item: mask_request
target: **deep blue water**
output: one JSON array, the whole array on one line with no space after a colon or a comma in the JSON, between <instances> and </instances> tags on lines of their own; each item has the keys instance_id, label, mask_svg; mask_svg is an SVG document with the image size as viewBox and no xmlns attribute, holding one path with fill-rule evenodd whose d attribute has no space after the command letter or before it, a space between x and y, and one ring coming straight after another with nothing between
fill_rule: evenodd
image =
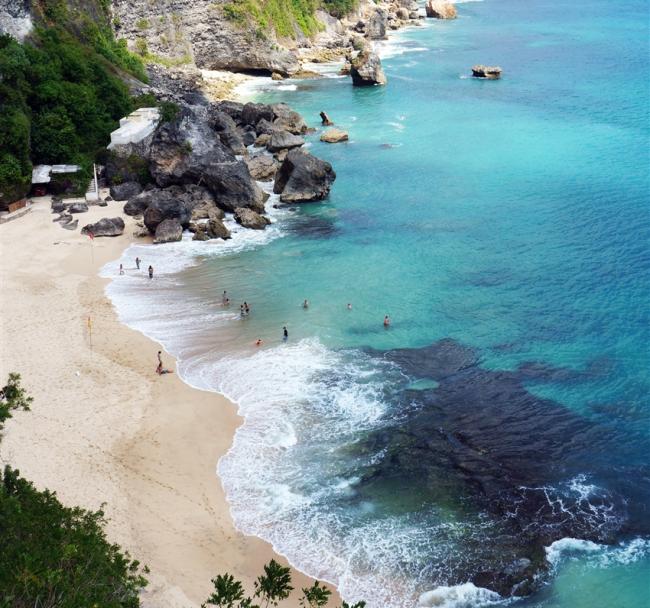
<instances>
[{"instance_id":1,"label":"deep blue water","mask_svg":"<svg viewBox=\"0 0 650 608\"><path fill-rule=\"evenodd\" d=\"M458 4L459 18L399 33L384 50L388 87L356 90L346 77L295 82L296 90L271 87L257 97L291 104L317 129L321 109L350 134L350 143L327 145L310 135L310 151L334 164L338 177L327 203L307 205L277 217L275 240L216 257L202 250L198 265L172 276L156 292L157 309L121 305L122 317L157 338L181 358L181 371L193 384L222 391L237 400L246 420L220 470L239 527L268 539L302 569L338 584L347 599L370 598L370 606L413 606L421 594L436 589L444 604L423 597L423 605L476 606L499 598L478 588L520 584L513 565L530 559L529 597L514 605L545 607L650 606L650 280L650 173L649 4L634 0L623 5L597 0L579 2L487 0ZM241 323L214 307L222 290L252 304L253 315ZM469 67L478 62L503 66L502 81L468 79ZM286 346L278 339L285 324L291 335ZM384 314L392 316L391 329L381 327ZM258 336L266 342L262 350L250 346Z\"/></svg>"}]
</instances>

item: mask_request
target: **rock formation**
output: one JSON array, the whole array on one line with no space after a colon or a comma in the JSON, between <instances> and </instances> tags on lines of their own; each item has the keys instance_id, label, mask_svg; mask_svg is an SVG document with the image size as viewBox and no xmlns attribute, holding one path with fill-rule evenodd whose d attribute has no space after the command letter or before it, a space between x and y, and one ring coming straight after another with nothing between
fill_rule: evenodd
<instances>
[{"instance_id":1,"label":"rock formation","mask_svg":"<svg viewBox=\"0 0 650 608\"><path fill-rule=\"evenodd\" d=\"M295 149L289 151L275 178L274 187L274 193L279 194L281 202L294 203L300 203L324 199L329 193L331 186L337 176L329 163L317 158L302 149Z\"/></svg>"},{"instance_id":2,"label":"rock formation","mask_svg":"<svg viewBox=\"0 0 650 608\"><path fill-rule=\"evenodd\" d=\"M110 188L110 195L113 199L118 201L127 200L139 194L142 190L142 186L136 181L128 181L121 183L114 183Z\"/></svg>"},{"instance_id":3,"label":"rock formation","mask_svg":"<svg viewBox=\"0 0 650 608\"><path fill-rule=\"evenodd\" d=\"M163 243L180 241L182 238L182 227L178 219L174 218L164 220L158 224L155 230L154 243L158 244Z\"/></svg>"},{"instance_id":4,"label":"rock formation","mask_svg":"<svg viewBox=\"0 0 650 608\"><path fill-rule=\"evenodd\" d=\"M457 12L454 4L438 0L427 0L425 7L427 17L439 19L455 19L457 16Z\"/></svg>"},{"instance_id":5,"label":"rock formation","mask_svg":"<svg viewBox=\"0 0 650 608\"><path fill-rule=\"evenodd\" d=\"M93 234L94 237L111 237L123 234L125 227L125 223L121 217L116 217L114 218L103 218L94 223L85 225L80 232L83 234Z\"/></svg>"},{"instance_id":6,"label":"rock formation","mask_svg":"<svg viewBox=\"0 0 650 608\"><path fill-rule=\"evenodd\" d=\"M497 66L476 65L472 67L472 76L476 78L493 79L500 79L502 72L502 68Z\"/></svg>"},{"instance_id":7,"label":"rock formation","mask_svg":"<svg viewBox=\"0 0 650 608\"><path fill-rule=\"evenodd\" d=\"M320 141L328 143L336 143L344 141L348 141L349 137L347 132L343 130L335 128L333 128L325 131L320 137Z\"/></svg>"},{"instance_id":8,"label":"rock formation","mask_svg":"<svg viewBox=\"0 0 650 608\"><path fill-rule=\"evenodd\" d=\"M354 86L361 86L384 85L387 83L387 79L383 71L379 57L376 53L366 48L365 48L350 60L351 68L350 72Z\"/></svg>"},{"instance_id":9,"label":"rock formation","mask_svg":"<svg viewBox=\"0 0 650 608\"><path fill-rule=\"evenodd\" d=\"M280 166L280 164L274 157L267 155L259 155L251 158L246 161L251 175L255 180L262 181L269 181L273 178Z\"/></svg>"},{"instance_id":10,"label":"rock formation","mask_svg":"<svg viewBox=\"0 0 650 608\"><path fill-rule=\"evenodd\" d=\"M234 214L235 220L244 227L259 230L266 228L270 221L265 217L248 208L236 208Z\"/></svg>"},{"instance_id":11,"label":"rock formation","mask_svg":"<svg viewBox=\"0 0 650 608\"><path fill-rule=\"evenodd\" d=\"M302 146L305 142L303 138L285 131L275 131L271 136L266 148L271 152L276 152L285 149L291 149Z\"/></svg>"}]
</instances>

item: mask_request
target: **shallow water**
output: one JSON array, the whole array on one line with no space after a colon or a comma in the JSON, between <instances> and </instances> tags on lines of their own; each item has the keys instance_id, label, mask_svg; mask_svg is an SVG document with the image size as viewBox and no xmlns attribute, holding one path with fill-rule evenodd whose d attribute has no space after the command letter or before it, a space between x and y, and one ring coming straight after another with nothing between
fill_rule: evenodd
<instances>
[{"instance_id":1,"label":"shallow water","mask_svg":"<svg viewBox=\"0 0 650 608\"><path fill-rule=\"evenodd\" d=\"M347 599L369 598L371 607L415 606L421 594L424 605L477 606L501 600L483 587L524 585L534 594L514 605L544 607L647 606L650 602L650 464L649 349L650 193L648 55L648 2L632 1L621 7L594 0L568 5L552 0L531 3L489 0L459 5L459 19L404 31L382 48L389 86L360 90L337 78L287 83L257 94L264 100L290 102L316 128L321 109L350 133L350 143L331 146L310 137L310 151L331 161L339 175L328 202L273 212L276 223L267 233L240 233L229 244L183 244L129 250L126 257L153 261L158 277L153 283L129 272L108 287L123 320L161 341L180 361L180 371L191 384L223 392L237 401L246 421L219 469L238 527L269 540L299 568L337 584ZM467 78L469 67L478 62L503 65L505 78L495 83ZM249 319L237 319L238 304L245 299L253 308ZM235 304L231 312L218 305L225 288ZM531 560L525 575L512 566L523 558ZM381 326L385 313L394 321L388 331ZM289 343L281 343L282 326L289 327Z\"/></svg>"}]
</instances>

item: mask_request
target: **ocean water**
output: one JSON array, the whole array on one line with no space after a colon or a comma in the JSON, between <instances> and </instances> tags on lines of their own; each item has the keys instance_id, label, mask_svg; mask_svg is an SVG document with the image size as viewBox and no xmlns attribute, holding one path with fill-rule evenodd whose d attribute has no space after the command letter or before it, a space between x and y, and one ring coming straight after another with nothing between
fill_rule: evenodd
<instances>
[{"instance_id":1,"label":"ocean water","mask_svg":"<svg viewBox=\"0 0 650 608\"><path fill-rule=\"evenodd\" d=\"M239 231L229 243L182 243L153 247L133 247L104 271L112 277L121 260L128 270L107 288L122 320L161 342L179 361L179 372L190 384L224 393L236 401L245 421L218 470L239 529L268 540L298 568L337 585L348 602L366 598L371 608L424 606L471 607L505 604L530 608L642 608L650 605L650 168L649 3L637 0L619 6L599 0L579 2L489 0L458 4L458 21L433 22L397 34L380 47L389 83L385 88L356 89L331 66L320 66L327 78L262 85L254 93L260 101L284 101L301 111L317 132L307 138L310 151L334 164L338 177L328 202L274 210L275 196L268 203L274 223L266 232ZM350 143L331 145L318 142L321 109L350 134ZM501 81L478 81L467 77L474 63L500 64L505 70ZM157 269L154 282L129 268L136 254ZM251 316L239 319L239 303L251 304ZM229 310L220 305L224 288L234 303ZM381 325L385 313L393 320L388 331ZM528 595L523 599L506 599L512 592Z\"/></svg>"}]
</instances>

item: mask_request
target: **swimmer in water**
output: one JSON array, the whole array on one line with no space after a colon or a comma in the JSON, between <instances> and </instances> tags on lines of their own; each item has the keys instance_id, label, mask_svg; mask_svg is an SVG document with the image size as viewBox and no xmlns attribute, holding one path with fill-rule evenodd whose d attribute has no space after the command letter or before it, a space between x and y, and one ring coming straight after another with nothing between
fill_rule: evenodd
<instances>
[{"instance_id":1,"label":"swimmer in water","mask_svg":"<svg viewBox=\"0 0 650 608\"><path fill-rule=\"evenodd\" d=\"M307 309L309 307L309 303L307 299L305 299L302 305L303 309Z\"/></svg>"},{"instance_id":2,"label":"swimmer in water","mask_svg":"<svg viewBox=\"0 0 650 608\"><path fill-rule=\"evenodd\" d=\"M352 304L350 303L347 304L347 309L350 310L352 310Z\"/></svg>"},{"instance_id":3,"label":"swimmer in water","mask_svg":"<svg viewBox=\"0 0 650 608\"><path fill-rule=\"evenodd\" d=\"M387 328L389 327L391 322L389 316L387 315L385 315L383 323L384 327Z\"/></svg>"},{"instance_id":4,"label":"swimmer in water","mask_svg":"<svg viewBox=\"0 0 650 608\"><path fill-rule=\"evenodd\" d=\"M285 325L283 328L283 341L285 341L285 343L288 339L288 331Z\"/></svg>"},{"instance_id":5,"label":"swimmer in water","mask_svg":"<svg viewBox=\"0 0 650 608\"><path fill-rule=\"evenodd\" d=\"M256 346L258 347L262 345L262 340L258 338L255 343Z\"/></svg>"}]
</instances>

